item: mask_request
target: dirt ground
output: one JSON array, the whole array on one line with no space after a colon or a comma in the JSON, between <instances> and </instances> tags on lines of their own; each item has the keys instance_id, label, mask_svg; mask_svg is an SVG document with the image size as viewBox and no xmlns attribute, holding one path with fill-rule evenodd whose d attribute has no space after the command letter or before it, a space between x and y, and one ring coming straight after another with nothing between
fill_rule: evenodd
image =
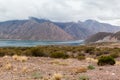
<instances>
[{"instance_id":1,"label":"dirt ground","mask_svg":"<svg viewBox=\"0 0 120 80\"><path fill-rule=\"evenodd\" d=\"M97 66L96 60L90 59L89 58L85 60L80 61L76 59L55 59L51 58L37 57L29 57L28 59L21 61L23 60L19 60L12 58L14 57L6 56L0 58L0 80L52 80L50 79L46 79L53 77L54 74L60 74L62 75L62 79L60 80L83 80L80 78L85 77L90 79L88 80L120 80L120 62L118 61L117 60L117 64L113 66ZM89 65L94 65L95 67L95 69L93 70L88 70L87 67Z\"/></svg>"}]
</instances>

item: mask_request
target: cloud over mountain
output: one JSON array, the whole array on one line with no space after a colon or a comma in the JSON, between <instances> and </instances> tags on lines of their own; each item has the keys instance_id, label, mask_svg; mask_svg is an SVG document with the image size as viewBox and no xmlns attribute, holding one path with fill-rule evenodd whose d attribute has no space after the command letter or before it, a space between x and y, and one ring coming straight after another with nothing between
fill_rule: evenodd
<instances>
[{"instance_id":1,"label":"cloud over mountain","mask_svg":"<svg viewBox=\"0 0 120 80\"><path fill-rule=\"evenodd\" d=\"M108 22L114 24L119 25L118 23L120 20L119 18L120 14L120 0L0 0L0 19L1 21L15 19L24 19L29 17L30 16L38 17L41 18L45 18L56 21L75 21L79 20L94 19L105 22Z\"/></svg>"}]
</instances>

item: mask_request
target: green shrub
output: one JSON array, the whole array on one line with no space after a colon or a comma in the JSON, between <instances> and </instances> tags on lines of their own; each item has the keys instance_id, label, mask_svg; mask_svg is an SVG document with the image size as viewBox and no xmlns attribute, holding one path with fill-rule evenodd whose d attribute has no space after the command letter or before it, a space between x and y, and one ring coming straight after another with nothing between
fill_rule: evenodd
<instances>
[{"instance_id":1,"label":"green shrub","mask_svg":"<svg viewBox=\"0 0 120 80\"><path fill-rule=\"evenodd\" d=\"M85 58L85 54L81 54L83 53L79 54L78 53L77 59L80 60L84 60Z\"/></svg>"},{"instance_id":2,"label":"green shrub","mask_svg":"<svg viewBox=\"0 0 120 80\"><path fill-rule=\"evenodd\" d=\"M32 78L35 79L41 79L42 77L43 76L39 73L37 72L35 72L32 74Z\"/></svg>"},{"instance_id":3,"label":"green shrub","mask_svg":"<svg viewBox=\"0 0 120 80\"><path fill-rule=\"evenodd\" d=\"M93 47L86 47L85 50L86 53L89 53L94 52L95 48Z\"/></svg>"},{"instance_id":4,"label":"green shrub","mask_svg":"<svg viewBox=\"0 0 120 80\"><path fill-rule=\"evenodd\" d=\"M28 50L23 51L22 54L23 55L28 56L32 56L33 55L32 51L28 49Z\"/></svg>"},{"instance_id":5,"label":"green shrub","mask_svg":"<svg viewBox=\"0 0 120 80\"><path fill-rule=\"evenodd\" d=\"M84 60L85 58L85 56L77 56L77 59L80 60Z\"/></svg>"},{"instance_id":6,"label":"green shrub","mask_svg":"<svg viewBox=\"0 0 120 80\"><path fill-rule=\"evenodd\" d=\"M5 55L5 51L4 50L0 50L0 56L3 57Z\"/></svg>"},{"instance_id":7,"label":"green shrub","mask_svg":"<svg viewBox=\"0 0 120 80\"><path fill-rule=\"evenodd\" d=\"M90 65L89 64L88 69L92 70L96 68L92 65Z\"/></svg>"},{"instance_id":8,"label":"green shrub","mask_svg":"<svg viewBox=\"0 0 120 80\"><path fill-rule=\"evenodd\" d=\"M32 56L39 57L45 57L47 55L43 52L44 51L39 48L34 48L30 51L32 52Z\"/></svg>"},{"instance_id":9,"label":"green shrub","mask_svg":"<svg viewBox=\"0 0 120 80\"><path fill-rule=\"evenodd\" d=\"M51 53L50 57L55 58L65 58L63 59L70 57L68 55L63 52L53 52L55 53Z\"/></svg>"},{"instance_id":10,"label":"green shrub","mask_svg":"<svg viewBox=\"0 0 120 80\"><path fill-rule=\"evenodd\" d=\"M89 77L87 76L81 76L80 75L79 80L89 80Z\"/></svg>"},{"instance_id":11,"label":"green shrub","mask_svg":"<svg viewBox=\"0 0 120 80\"><path fill-rule=\"evenodd\" d=\"M98 59L98 63L96 63L100 66L107 65L114 65L115 63L115 61L113 57L109 56L102 56Z\"/></svg>"}]
</instances>

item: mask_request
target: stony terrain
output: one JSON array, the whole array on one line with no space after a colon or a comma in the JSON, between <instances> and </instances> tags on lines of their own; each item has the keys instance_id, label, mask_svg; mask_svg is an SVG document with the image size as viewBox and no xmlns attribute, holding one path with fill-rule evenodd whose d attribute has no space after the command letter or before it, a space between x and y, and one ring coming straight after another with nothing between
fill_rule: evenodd
<instances>
[{"instance_id":1,"label":"stony terrain","mask_svg":"<svg viewBox=\"0 0 120 80\"><path fill-rule=\"evenodd\" d=\"M14 56L15 57L5 56L0 58L0 80L52 80L46 78L50 78L55 74L61 74L62 76L62 80L81 80L80 77L88 77L89 79L90 80L120 80L120 63L118 58L116 65L112 66L103 66L101 67L97 66L96 62L97 60L89 58L88 58L85 60L80 61L76 59L70 59L72 58L66 59L55 59L51 58L37 57L28 57L30 58L24 57L20 57L20 59L18 59ZM89 70L88 71L87 66L90 65L90 64L95 66L95 69L93 70Z\"/></svg>"}]
</instances>

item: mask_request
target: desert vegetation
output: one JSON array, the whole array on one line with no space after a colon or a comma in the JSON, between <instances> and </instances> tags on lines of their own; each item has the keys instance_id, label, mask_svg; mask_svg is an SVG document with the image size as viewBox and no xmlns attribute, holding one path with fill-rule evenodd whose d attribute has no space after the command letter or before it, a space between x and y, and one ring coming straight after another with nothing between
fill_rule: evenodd
<instances>
[{"instance_id":1,"label":"desert vegetation","mask_svg":"<svg viewBox=\"0 0 120 80\"><path fill-rule=\"evenodd\" d=\"M120 48L109 48L105 47L99 48L91 46L39 46L37 47L8 47L0 48L0 55L1 57L7 55L11 56L16 55L29 56L40 57L44 57L59 58L65 58L63 59L70 58L78 58L80 60L86 59L84 58L87 56L94 58L99 58L101 56L110 56L114 58L116 58L120 57Z\"/></svg>"}]
</instances>

